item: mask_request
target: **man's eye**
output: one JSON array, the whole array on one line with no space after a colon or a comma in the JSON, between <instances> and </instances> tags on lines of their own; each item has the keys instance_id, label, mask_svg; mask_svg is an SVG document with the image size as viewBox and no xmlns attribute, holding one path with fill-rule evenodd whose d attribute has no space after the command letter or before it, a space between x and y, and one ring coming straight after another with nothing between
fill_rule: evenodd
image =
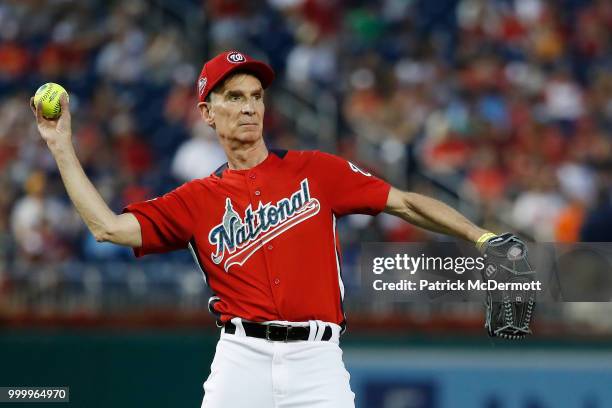
<instances>
[{"instance_id":1,"label":"man's eye","mask_svg":"<svg viewBox=\"0 0 612 408\"><path fill-rule=\"evenodd\" d=\"M259 94L255 94L254 97L255 100L259 100L263 97Z\"/></svg>"},{"instance_id":2,"label":"man's eye","mask_svg":"<svg viewBox=\"0 0 612 408\"><path fill-rule=\"evenodd\" d=\"M239 101L241 99L240 96L236 95L234 95L230 97L230 100L233 101Z\"/></svg>"}]
</instances>

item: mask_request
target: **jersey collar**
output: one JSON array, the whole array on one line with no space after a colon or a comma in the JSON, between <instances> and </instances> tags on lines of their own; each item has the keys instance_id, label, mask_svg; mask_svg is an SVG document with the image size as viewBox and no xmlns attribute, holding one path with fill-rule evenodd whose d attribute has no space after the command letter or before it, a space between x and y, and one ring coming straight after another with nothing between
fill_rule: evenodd
<instances>
[{"instance_id":1,"label":"jersey collar","mask_svg":"<svg viewBox=\"0 0 612 408\"><path fill-rule=\"evenodd\" d=\"M222 178L224 174L234 174L238 175L243 174L243 175L255 170L260 170L265 169L273 165L284 158L288 151L280 149L270 149L266 158L262 162L257 165L253 167L248 169L236 170L230 169L227 162L222 165L213 172L214 175L220 178Z\"/></svg>"}]
</instances>

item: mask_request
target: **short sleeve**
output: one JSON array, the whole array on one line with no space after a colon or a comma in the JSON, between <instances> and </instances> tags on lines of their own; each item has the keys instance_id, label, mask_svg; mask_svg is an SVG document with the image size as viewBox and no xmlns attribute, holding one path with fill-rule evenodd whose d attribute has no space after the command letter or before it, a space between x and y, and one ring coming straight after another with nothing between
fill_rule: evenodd
<instances>
[{"instance_id":1,"label":"short sleeve","mask_svg":"<svg viewBox=\"0 0 612 408\"><path fill-rule=\"evenodd\" d=\"M158 198L128 205L123 211L132 213L137 219L141 227L142 247L132 249L137 257L152 253L162 253L186 248L193 235L197 211L195 207L196 197L196 187L191 181Z\"/></svg>"},{"instance_id":2,"label":"short sleeve","mask_svg":"<svg viewBox=\"0 0 612 408\"><path fill-rule=\"evenodd\" d=\"M354 213L376 215L384 210L387 202L390 185L386 182L361 169L349 161L333 155L321 152L316 152L315 157L317 181L321 186L334 214L341 216Z\"/></svg>"}]
</instances>

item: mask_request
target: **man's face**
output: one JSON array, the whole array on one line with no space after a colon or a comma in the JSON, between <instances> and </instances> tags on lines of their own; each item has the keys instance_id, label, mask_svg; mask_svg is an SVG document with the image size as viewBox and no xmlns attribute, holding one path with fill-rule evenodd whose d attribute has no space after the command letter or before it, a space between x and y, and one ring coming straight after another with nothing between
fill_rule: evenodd
<instances>
[{"instance_id":1,"label":"man's face","mask_svg":"<svg viewBox=\"0 0 612 408\"><path fill-rule=\"evenodd\" d=\"M263 131L263 120L265 108L263 101L263 89L261 83L257 77L246 73L238 73L226 79L218 92L212 92L210 101L200 106L205 121L214 128L223 141L248 143L256 141L262 137Z\"/></svg>"}]
</instances>

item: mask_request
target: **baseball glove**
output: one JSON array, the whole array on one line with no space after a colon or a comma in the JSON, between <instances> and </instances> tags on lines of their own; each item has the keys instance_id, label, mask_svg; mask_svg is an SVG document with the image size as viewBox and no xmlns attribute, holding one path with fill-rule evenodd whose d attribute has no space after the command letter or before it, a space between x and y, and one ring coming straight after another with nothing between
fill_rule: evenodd
<instances>
[{"instance_id":1,"label":"baseball glove","mask_svg":"<svg viewBox=\"0 0 612 408\"><path fill-rule=\"evenodd\" d=\"M505 285L509 286L523 286L519 288L500 288L493 290L491 288L487 291L485 307L485 327L491 337L500 337L508 339L520 339L531 333L529 326L531 321L535 305L536 293L532 288L525 289L525 285ZM485 242L481 249L484 255L484 268L482 272L484 281L494 281L498 284L513 283L527 284L535 281L535 272L531 267L527 258L527 247L524 242L511 233L506 233L491 238Z\"/></svg>"}]
</instances>

